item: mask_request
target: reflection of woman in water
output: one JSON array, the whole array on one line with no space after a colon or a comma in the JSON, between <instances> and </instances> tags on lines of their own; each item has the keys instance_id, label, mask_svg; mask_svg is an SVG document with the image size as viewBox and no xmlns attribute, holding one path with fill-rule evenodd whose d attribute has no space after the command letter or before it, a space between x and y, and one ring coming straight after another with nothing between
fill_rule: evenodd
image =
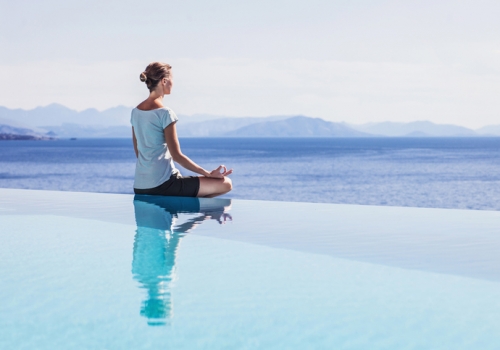
<instances>
[{"instance_id":1,"label":"reflection of woman in water","mask_svg":"<svg viewBox=\"0 0 500 350\"><path fill-rule=\"evenodd\" d=\"M181 239L187 232L206 219L215 219L223 224L230 216L223 211L229 209L231 201L227 199L204 199L202 203L196 198L145 196L136 195L134 199L134 205L137 228L134 245L132 268L133 276L147 292L148 296L141 306L141 315L147 318L150 325L164 325L172 316L172 302L170 284L174 278L176 253ZM178 226L173 226L174 219L178 217L178 213L200 213L201 215L190 219Z\"/></svg>"},{"instance_id":2,"label":"reflection of woman in water","mask_svg":"<svg viewBox=\"0 0 500 350\"><path fill-rule=\"evenodd\" d=\"M227 176L231 174L233 170L227 170L225 166L221 165L215 170L207 171L182 153L176 131L177 116L171 109L163 105L164 96L170 94L173 84L172 67L166 63L154 62L147 66L146 70L140 74L140 80L145 82L150 92L149 97L132 110L131 119L134 150L137 157L134 186L135 194L144 194L170 196L203 197L213 197L229 192L232 188L232 182ZM201 175L183 177L175 167L174 161L186 169Z\"/></svg>"}]
</instances>

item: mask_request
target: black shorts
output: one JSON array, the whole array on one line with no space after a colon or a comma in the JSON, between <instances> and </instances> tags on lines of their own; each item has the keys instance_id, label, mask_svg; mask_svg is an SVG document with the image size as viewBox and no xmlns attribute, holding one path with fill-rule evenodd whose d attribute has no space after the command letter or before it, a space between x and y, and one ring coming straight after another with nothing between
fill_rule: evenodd
<instances>
[{"instance_id":1,"label":"black shorts","mask_svg":"<svg viewBox=\"0 0 500 350\"><path fill-rule=\"evenodd\" d=\"M138 189L134 188L134 193L137 194L153 195L168 196L191 197L197 197L199 191L200 185L200 181L199 177L195 176L188 176L184 177L179 173L172 175L169 180L157 187L148 189Z\"/></svg>"}]
</instances>

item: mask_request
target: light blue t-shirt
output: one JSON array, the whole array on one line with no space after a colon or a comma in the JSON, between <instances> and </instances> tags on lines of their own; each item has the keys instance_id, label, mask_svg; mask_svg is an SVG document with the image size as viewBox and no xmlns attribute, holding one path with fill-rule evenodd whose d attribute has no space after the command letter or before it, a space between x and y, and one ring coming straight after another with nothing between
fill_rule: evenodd
<instances>
[{"instance_id":1,"label":"light blue t-shirt","mask_svg":"<svg viewBox=\"0 0 500 350\"><path fill-rule=\"evenodd\" d=\"M145 111L134 108L131 114L131 123L133 127L137 141L138 155L135 172L134 188L141 189L147 189L157 187L169 179L174 174L178 172L174 164L167 146L164 135L164 129L169 125L178 120L176 115L170 108L165 107L157 109Z\"/></svg>"}]
</instances>

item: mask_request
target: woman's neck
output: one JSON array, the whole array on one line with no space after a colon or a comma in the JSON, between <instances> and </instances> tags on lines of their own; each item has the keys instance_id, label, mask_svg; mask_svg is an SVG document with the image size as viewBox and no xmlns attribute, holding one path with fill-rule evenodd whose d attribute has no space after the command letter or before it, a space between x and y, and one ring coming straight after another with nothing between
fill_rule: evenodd
<instances>
[{"instance_id":1,"label":"woman's neck","mask_svg":"<svg viewBox=\"0 0 500 350\"><path fill-rule=\"evenodd\" d=\"M164 107L163 103L163 99L164 95L158 96L154 96L153 94L155 93L151 93L149 97L138 105L137 108L141 110L152 110Z\"/></svg>"}]
</instances>

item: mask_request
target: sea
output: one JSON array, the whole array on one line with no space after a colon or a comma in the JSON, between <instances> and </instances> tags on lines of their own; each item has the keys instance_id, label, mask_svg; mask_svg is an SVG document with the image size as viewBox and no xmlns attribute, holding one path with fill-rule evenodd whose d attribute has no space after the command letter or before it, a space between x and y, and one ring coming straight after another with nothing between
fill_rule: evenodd
<instances>
[{"instance_id":1,"label":"sea","mask_svg":"<svg viewBox=\"0 0 500 350\"><path fill-rule=\"evenodd\" d=\"M183 153L205 168L212 169L222 164L232 169L233 191L223 197L239 199L373 205L471 209L476 210L500 210L500 138L182 138L180 142ZM0 141L0 187L7 188L114 193L133 193L135 159L131 139L78 139L46 141ZM180 168L184 175L192 174Z\"/></svg>"}]
</instances>

